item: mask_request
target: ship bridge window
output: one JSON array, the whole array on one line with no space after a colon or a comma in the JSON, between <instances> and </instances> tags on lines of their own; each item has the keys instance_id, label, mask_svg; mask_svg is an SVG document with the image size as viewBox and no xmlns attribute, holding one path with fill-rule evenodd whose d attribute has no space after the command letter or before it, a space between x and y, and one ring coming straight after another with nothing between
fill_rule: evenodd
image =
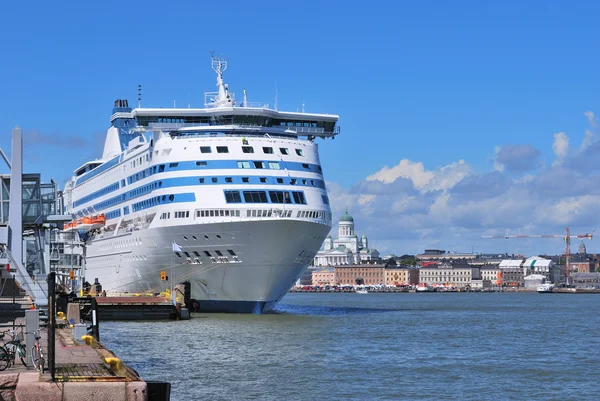
<instances>
[{"instance_id":1,"label":"ship bridge window","mask_svg":"<svg viewBox=\"0 0 600 401\"><path fill-rule=\"evenodd\" d=\"M327 195L321 195L323 203L329 205L329 200Z\"/></svg>"},{"instance_id":2,"label":"ship bridge window","mask_svg":"<svg viewBox=\"0 0 600 401\"><path fill-rule=\"evenodd\" d=\"M218 182L218 178L216 177L212 177L212 181L213 183L217 183Z\"/></svg>"},{"instance_id":3,"label":"ship bridge window","mask_svg":"<svg viewBox=\"0 0 600 401\"><path fill-rule=\"evenodd\" d=\"M226 146L217 146L217 153L229 153L228 151L228 147Z\"/></svg>"},{"instance_id":4,"label":"ship bridge window","mask_svg":"<svg viewBox=\"0 0 600 401\"><path fill-rule=\"evenodd\" d=\"M201 146L200 149L201 153L211 153L211 147L209 146Z\"/></svg>"},{"instance_id":5,"label":"ship bridge window","mask_svg":"<svg viewBox=\"0 0 600 401\"><path fill-rule=\"evenodd\" d=\"M260 181L261 183L265 183L267 182L267 178L265 177L260 177Z\"/></svg>"},{"instance_id":6,"label":"ship bridge window","mask_svg":"<svg viewBox=\"0 0 600 401\"><path fill-rule=\"evenodd\" d=\"M225 182L228 183L232 183L232 177L225 177Z\"/></svg>"},{"instance_id":7,"label":"ship bridge window","mask_svg":"<svg viewBox=\"0 0 600 401\"><path fill-rule=\"evenodd\" d=\"M160 165L159 166L159 172L164 172L165 168L165 166L166 165L162 164Z\"/></svg>"},{"instance_id":8,"label":"ship bridge window","mask_svg":"<svg viewBox=\"0 0 600 401\"><path fill-rule=\"evenodd\" d=\"M297 155L299 156L303 156L303 152L302 149L295 149Z\"/></svg>"},{"instance_id":9,"label":"ship bridge window","mask_svg":"<svg viewBox=\"0 0 600 401\"><path fill-rule=\"evenodd\" d=\"M171 168L177 167L178 165L178 163L170 163L169 166Z\"/></svg>"},{"instance_id":10,"label":"ship bridge window","mask_svg":"<svg viewBox=\"0 0 600 401\"><path fill-rule=\"evenodd\" d=\"M254 153L254 150L252 146L242 146L242 149L243 153Z\"/></svg>"},{"instance_id":11,"label":"ship bridge window","mask_svg":"<svg viewBox=\"0 0 600 401\"><path fill-rule=\"evenodd\" d=\"M287 148L280 148L280 153L283 155L289 155L289 152Z\"/></svg>"},{"instance_id":12,"label":"ship bridge window","mask_svg":"<svg viewBox=\"0 0 600 401\"><path fill-rule=\"evenodd\" d=\"M292 192L293 197L294 199L294 203L299 204L306 204L306 200L303 192Z\"/></svg>"},{"instance_id":13,"label":"ship bridge window","mask_svg":"<svg viewBox=\"0 0 600 401\"><path fill-rule=\"evenodd\" d=\"M302 167L306 169L310 169L309 165L305 163L304 164L303 162Z\"/></svg>"},{"instance_id":14,"label":"ship bridge window","mask_svg":"<svg viewBox=\"0 0 600 401\"><path fill-rule=\"evenodd\" d=\"M244 199L246 203L268 203L267 197L265 191L243 191Z\"/></svg>"},{"instance_id":15,"label":"ship bridge window","mask_svg":"<svg viewBox=\"0 0 600 401\"><path fill-rule=\"evenodd\" d=\"M239 191L224 191L227 204L228 203L241 203L241 197Z\"/></svg>"},{"instance_id":16,"label":"ship bridge window","mask_svg":"<svg viewBox=\"0 0 600 401\"><path fill-rule=\"evenodd\" d=\"M264 163L261 161L254 161L253 163L255 168L259 169L263 169L264 167Z\"/></svg>"},{"instance_id":17,"label":"ship bridge window","mask_svg":"<svg viewBox=\"0 0 600 401\"><path fill-rule=\"evenodd\" d=\"M199 183L202 184L205 182L205 178L199 178Z\"/></svg>"},{"instance_id":18,"label":"ship bridge window","mask_svg":"<svg viewBox=\"0 0 600 401\"><path fill-rule=\"evenodd\" d=\"M249 183L249 177L242 177L242 182L247 183Z\"/></svg>"},{"instance_id":19,"label":"ship bridge window","mask_svg":"<svg viewBox=\"0 0 600 401\"><path fill-rule=\"evenodd\" d=\"M269 191L269 196L272 204L273 203L284 203L284 198L283 191Z\"/></svg>"},{"instance_id":20,"label":"ship bridge window","mask_svg":"<svg viewBox=\"0 0 600 401\"><path fill-rule=\"evenodd\" d=\"M207 162L203 161L196 161L195 164L196 166L203 167L207 166Z\"/></svg>"},{"instance_id":21,"label":"ship bridge window","mask_svg":"<svg viewBox=\"0 0 600 401\"><path fill-rule=\"evenodd\" d=\"M273 148L271 147L263 147L263 152L266 154L273 154Z\"/></svg>"},{"instance_id":22,"label":"ship bridge window","mask_svg":"<svg viewBox=\"0 0 600 401\"><path fill-rule=\"evenodd\" d=\"M270 169L274 169L278 170L280 169L280 165L279 162L268 162L269 167Z\"/></svg>"},{"instance_id":23,"label":"ship bridge window","mask_svg":"<svg viewBox=\"0 0 600 401\"><path fill-rule=\"evenodd\" d=\"M276 181L277 179L277 183L283 184L283 178L277 178Z\"/></svg>"},{"instance_id":24,"label":"ship bridge window","mask_svg":"<svg viewBox=\"0 0 600 401\"><path fill-rule=\"evenodd\" d=\"M237 162L238 168L250 168L250 162L248 161L239 161Z\"/></svg>"}]
</instances>

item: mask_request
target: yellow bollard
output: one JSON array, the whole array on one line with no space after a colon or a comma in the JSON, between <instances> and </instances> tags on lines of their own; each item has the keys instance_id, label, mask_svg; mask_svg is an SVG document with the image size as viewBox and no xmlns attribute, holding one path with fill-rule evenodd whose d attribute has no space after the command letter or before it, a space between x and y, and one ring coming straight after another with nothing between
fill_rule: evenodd
<instances>
[{"instance_id":1,"label":"yellow bollard","mask_svg":"<svg viewBox=\"0 0 600 401\"><path fill-rule=\"evenodd\" d=\"M92 345L93 341L94 343L94 338L92 336L88 335L85 335L80 338L88 345Z\"/></svg>"},{"instance_id":2,"label":"yellow bollard","mask_svg":"<svg viewBox=\"0 0 600 401\"><path fill-rule=\"evenodd\" d=\"M122 363L119 358L113 357L106 357L104 361L105 361L105 363L109 364L111 368L113 371L117 371L121 370L122 366Z\"/></svg>"}]
</instances>

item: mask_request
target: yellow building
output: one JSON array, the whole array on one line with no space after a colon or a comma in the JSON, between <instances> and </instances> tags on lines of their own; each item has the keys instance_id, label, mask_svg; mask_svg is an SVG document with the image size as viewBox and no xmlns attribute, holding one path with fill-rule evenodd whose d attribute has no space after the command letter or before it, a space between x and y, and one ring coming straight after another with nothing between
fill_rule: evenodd
<instances>
[{"instance_id":1,"label":"yellow building","mask_svg":"<svg viewBox=\"0 0 600 401\"><path fill-rule=\"evenodd\" d=\"M341 285L356 285L357 281L361 281L365 285L381 285L385 284L385 267L382 265L350 265L346 266L334 266L337 283Z\"/></svg>"},{"instance_id":2,"label":"yellow building","mask_svg":"<svg viewBox=\"0 0 600 401\"><path fill-rule=\"evenodd\" d=\"M389 268L385 269L385 284L390 286L407 285L414 285L418 284L419 276L419 270L415 268L398 267L396 268Z\"/></svg>"},{"instance_id":3,"label":"yellow building","mask_svg":"<svg viewBox=\"0 0 600 401\"><path fill-rule=\"evenodd\" d=\"M323 269L314 270L312 273L312 286L325 286L329 285L331 286L336 284L336 272L334 268L321 268Z\"/></svg>"}]
</instances>

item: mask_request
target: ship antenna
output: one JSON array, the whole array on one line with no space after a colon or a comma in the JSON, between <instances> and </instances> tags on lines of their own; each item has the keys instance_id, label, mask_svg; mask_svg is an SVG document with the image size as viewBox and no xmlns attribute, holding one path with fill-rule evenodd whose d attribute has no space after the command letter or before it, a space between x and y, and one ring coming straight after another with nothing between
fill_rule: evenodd
<instances>
[{"instance_id":1,"label":"ship antenna","mask_svg":"<svg viewBox=\"0 0 600 401\"><path fill-rule=\"evenodd\" d=\"M274 108L277 112L278 108L278 91L277 84L275 81L275 101Z\"/></svg>"},{"instance_id":2,"label":"ship antenna","mask_svg":"<svg viewBox=\"0 0 600 401\"><path fill-rule=\"evenodd\" d=\"M141 84L138 84L138 108L141 108L141 100L142 96L141 94L142 88Z\"/></svg>"},{"instance_id":3,"label":"ship antenna","mask_svg":"<svg viewBox=\"0 0 600 401\"><path fill-rule=\"evenodd\" d=\"M232 97L229 93L228 87L223 81L223 73L227 68L227 59L221 56L214 56L214 52L211 51L211 64L212 68L217 74L217 81L216 85L218 89L217 95L214 101L216 107L220 106L231 105L233 102Z\"/></svg>"},{"instance_id":4,"label":"ship antenna","mask_svg":"<svg viewBox=\"0 0 600 401\"><path fill-rule=\"evenodd\" d=\"M244 89L244 94L243 107L248 107L247 98L247 92L245 88Z\"/></svg>"}]
</instances>

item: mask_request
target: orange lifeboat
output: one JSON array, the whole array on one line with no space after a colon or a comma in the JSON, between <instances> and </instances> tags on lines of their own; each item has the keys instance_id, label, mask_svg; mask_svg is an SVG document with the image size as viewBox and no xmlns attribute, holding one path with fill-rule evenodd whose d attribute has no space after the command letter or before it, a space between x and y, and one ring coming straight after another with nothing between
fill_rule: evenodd
<instances>
[{"instance_id":1,"label":"orange lifeboat","mask_svg":"<svg viewBox=\"0 0 600 401\"><path fill-rule=\"evenodd\" d=\"M90 228L95 229L100 228L104 226L106 222L105 216L104 214L100 214L100 215L92 217L91 219L92 221L92 227Z\"/></svg>"},{"instance_id":2,"label":"orange lifeboat","mask_svg":"<svg viewBox=\"0 0 600 401\"><path fill-rule=\"evenodd\" d=\"M81 223L77 225L76 229L79 230L87 231L91 229L93 224L93 221L91 217L85 217L81 219Z\"/></svg>"},{"instance_id":3,"label":"orange lifeboat","mask_svg":"<svg viewBox=\"0 0 600 401\"><path fill-rule=\"evenodd\" d=\"M68 232L70 232L76 229L77 223L77 221L72 221L65 224L64 227L63 231Z\"/></svg>"}]
</instances>

